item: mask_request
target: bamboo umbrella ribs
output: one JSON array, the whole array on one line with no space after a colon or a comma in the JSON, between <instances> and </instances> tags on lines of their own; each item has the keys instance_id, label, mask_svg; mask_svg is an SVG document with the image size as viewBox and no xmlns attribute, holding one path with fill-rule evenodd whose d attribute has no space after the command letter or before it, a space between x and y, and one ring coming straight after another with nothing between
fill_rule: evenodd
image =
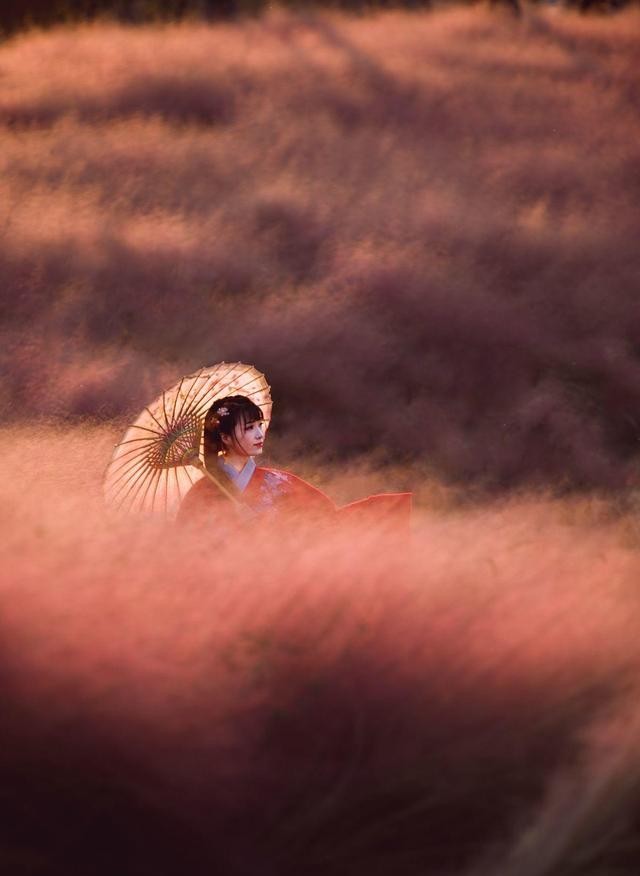
<instances>
[{"instance_id":1,"label":"bamboo umbrella ribs","mask_svg":"<svg viewBox=\"0 0 640 876\"><path fill-rule=\"evenodd\" d=\"M108 505L124 512L156 514L174 518L184 496L198 480L207 476L233 503L239 501L221 482L205 469L203 451L203 428L205 415L215 400L231 395L244 395L260 407L267 425L271 417L272 405L269 386L264 375L252 366L237 362L216 364L184 377L143 410L116 446L104 480L104 495Z\"/></svg>"}]
</instances>

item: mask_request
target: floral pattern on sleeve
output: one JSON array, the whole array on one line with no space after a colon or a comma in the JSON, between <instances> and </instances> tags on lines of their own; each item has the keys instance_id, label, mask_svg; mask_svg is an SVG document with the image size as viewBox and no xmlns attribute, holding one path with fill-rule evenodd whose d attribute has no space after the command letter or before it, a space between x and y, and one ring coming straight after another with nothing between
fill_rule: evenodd
<instances>
[{"instance_id":1,"label":"floral pattern on sleeve","mask_svg":"<svg viewBox=\"0 0 640 876\"><path fill-rule=\"evenodd\" d=\"M269 471L265 475L260 488L258 500L256 504L260 510L269 513L276 512L279 501L288 495L291 489L290 480L287 474L277 471Z\"/></svg>"}]
</instances>

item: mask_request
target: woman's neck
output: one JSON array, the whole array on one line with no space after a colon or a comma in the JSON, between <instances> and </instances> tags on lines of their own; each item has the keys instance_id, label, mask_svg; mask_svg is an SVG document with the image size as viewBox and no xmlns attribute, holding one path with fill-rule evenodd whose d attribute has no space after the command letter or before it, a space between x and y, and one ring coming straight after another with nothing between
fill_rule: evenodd
<instances>
[{"instance_id":1,"label":"woman's neck","mask_svg":"<svg viewBox=\"0 0 640 876\"><path fill-rule=\"evenodd\" d=\"M248 456L230 452L226 452L223 457L225 463L233 468L236 472L241 472L246 464L249 458Z\"/></svg>"}]
</instances>

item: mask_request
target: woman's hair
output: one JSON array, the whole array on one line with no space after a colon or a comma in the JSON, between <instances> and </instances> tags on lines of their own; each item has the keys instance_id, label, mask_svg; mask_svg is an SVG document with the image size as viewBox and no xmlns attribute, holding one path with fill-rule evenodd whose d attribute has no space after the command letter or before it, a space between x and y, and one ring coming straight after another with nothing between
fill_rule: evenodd
<instances>
[{"instance_id":1,"label":"woman's hair","mask_svg":"<svg viewBox=\"0 0 640 876\"><path fill-rule=\"evenodd\" d=\"M205 417L204 428L204 457L205 465L215 462L215 458L225 449L223 436L235 441L235 432L238 425L244 426L264 418L260 407L245 396L236 395L218 399L212 404Z\"/></svg>"}]
</instances>

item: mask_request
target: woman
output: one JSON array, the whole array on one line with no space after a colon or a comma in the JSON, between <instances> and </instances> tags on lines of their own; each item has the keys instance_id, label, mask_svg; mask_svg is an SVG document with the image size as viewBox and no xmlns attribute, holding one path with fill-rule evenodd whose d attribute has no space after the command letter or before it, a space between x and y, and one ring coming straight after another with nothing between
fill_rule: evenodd
<instances>
[{"instance_id":1,"label":"woman","mask_svg":"<svg viewBox=\"0 0 640 876\"><path fill-rule=\"evenodd\" d=\"M388 529L408 529L411 501L411 493L391 494L370 497L340 509L321 491L290 472L257 466L255 460L263 454L266 431L262 410L249 399L239 394L216 400L206 414L204 426L204 462L208 475L196 483L183 500L178 517L179 522L213 523L232 506L239 517L260 517L273 518L289 516L299 519L334 520L339 513L367 523L381 523Z\"/></svg>"}]
</instances>

